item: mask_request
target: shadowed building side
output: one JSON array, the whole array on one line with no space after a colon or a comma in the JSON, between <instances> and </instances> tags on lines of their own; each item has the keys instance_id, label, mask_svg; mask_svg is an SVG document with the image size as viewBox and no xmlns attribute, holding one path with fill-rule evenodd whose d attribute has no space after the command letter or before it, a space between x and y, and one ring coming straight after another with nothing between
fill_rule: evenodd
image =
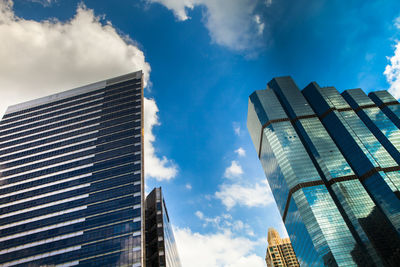
<instances>
[{"instance_id":1,"label":"shadowed building side","mask_svg":"<svg viewBox=\"0 0 400 267\"><path fill-rule=\"evenodd\" d=\"M146 263L146 267L181 267L180 261L173 233L165 203L162 193L161 187L157 188L154 188L150 194L146 198L146 256L147 254Z\"/></svg>"}]
</instances>

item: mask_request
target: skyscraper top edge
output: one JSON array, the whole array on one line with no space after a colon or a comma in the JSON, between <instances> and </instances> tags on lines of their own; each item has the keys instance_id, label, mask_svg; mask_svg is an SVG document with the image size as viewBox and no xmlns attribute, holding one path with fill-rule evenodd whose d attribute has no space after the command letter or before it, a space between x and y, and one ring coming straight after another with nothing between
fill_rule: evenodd
<instances>
[{"instance_id":1,"label":"skyscraper top edge","mask_svg":"<svg viewBox=\"0 0 400 267\"><path fill-rule=\"evenodd\" d=\"M29 108L49 103L54 101L59 100L70 97L80 94L104 88L107 86L115 84L121 82L133 79L140 79L143 75L142 70L138 71L111 78L101 81L89 84L58 93L50 95L40 98L24 102L9 106L4 114L8 114L20 111Z\"/></svg>"},{"instance_id":2,"label":"skyscraper top edge","mask_svg":"<svg viewBox=\"0 0 400 267\"><path fill-rule=\"evenodd\" d=\"M121 82L132 79L138 79L142 78L143 74L142 70L130 73L116 77L105 80L106 84L106 85L110 85Z\"/></svg>"},{"instance_id":3,"label":"skyscraper top edge","mask_svg":"<svg viewBox=\"0 0 400 267\"><path fill-rule=\"evenodd\" d=\"M391 95L388 91L384 90L380 90L378 91L371 92L367 95L378 105L381 105L385 103L390 103L398 101L396 99L396 98Z\"/></svg>"}]
</instances>

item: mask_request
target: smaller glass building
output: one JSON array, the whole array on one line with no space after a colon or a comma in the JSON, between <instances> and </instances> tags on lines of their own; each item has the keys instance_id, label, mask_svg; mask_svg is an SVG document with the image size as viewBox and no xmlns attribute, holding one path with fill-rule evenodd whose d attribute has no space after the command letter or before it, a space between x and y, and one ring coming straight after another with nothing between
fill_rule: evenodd
<instances>
[{"instance_id":1,"label":"smaller glass building","mask_svg":"<svg viewBox=\"0 0 400 267\"><path fill-rule=\"evenodd\" d=\"M182 267L179 258L173 233L165 203L162 193L161 187L159 188L154 188L150 194L146 198L146 257L146 267Z\"/></svg>"}]
</instances>

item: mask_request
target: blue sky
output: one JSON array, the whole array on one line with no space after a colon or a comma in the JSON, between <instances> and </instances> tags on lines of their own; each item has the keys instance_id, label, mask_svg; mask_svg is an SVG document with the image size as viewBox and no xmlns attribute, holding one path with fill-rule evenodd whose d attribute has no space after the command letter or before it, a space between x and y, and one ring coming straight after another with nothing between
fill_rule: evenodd
<instances>
[{"instance_id":1,"label":"blue sky","mask_svg":"<svg viewBox=\"0 0 400 267\"><path fill-rule=\"evenodd\" d=\"M125 0L112 1L86 0L0 0L0 94L4 100L0 105L1 112L9 105L134 71L143 69L146 75L146 166L148 191L155 186L162 186L173 225L183 265L192 267L203 266L265 266L264 260L268 227L276 227L281 234L286 234L246 128L247 103L249 95L255 90L263 89L274 76L291 75L301 89L313 80L324 86L332 85L341 90L360 87L366 91L389 89L400 98L400 2L393 0L376 1L266 0Z\"/></svg>"}]
</instances>

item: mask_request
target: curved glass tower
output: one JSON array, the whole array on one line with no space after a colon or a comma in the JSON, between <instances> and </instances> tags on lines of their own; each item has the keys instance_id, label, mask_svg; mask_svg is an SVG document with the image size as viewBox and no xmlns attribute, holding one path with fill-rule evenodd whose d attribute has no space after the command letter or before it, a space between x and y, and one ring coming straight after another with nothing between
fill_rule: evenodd
<instances>
[{"instance_id":1,"label":"curved glass tower","mask_svg":"<svg viewBox=\"0 0 400 267\"><path fill-rule=\"evenodd\" d=\"M301 266L394 266L400 259L400 206L399 193L400 183L398 177L400 168L397 156L400 147L399 130L393 121L382 110L385 105L378 106L359 89L348 90L341 94L333 87L320 87L315 83L310 84L301 92L290 77L279 77L269 81L267 89L256 91L249 96L248 119L247 124L252 139ZM392 106L400 103L391 99Z\"/></svg>"}]
</instances>

